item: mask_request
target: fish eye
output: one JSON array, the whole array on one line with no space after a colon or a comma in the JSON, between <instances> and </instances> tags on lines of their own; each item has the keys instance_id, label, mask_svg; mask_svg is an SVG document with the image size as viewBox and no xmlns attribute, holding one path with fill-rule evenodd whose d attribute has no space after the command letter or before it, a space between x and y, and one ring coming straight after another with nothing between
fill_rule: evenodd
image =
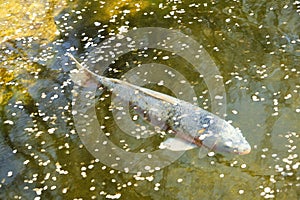
<instances>
[{"instance_id":1,"label":"fish eye","mask_svg":"<svg viewBox=\"0 0 300 200\"><path fill-rule=\"evenodd\" d=\"M226 151L231 151L232 147L227 145L224 145L224 149L228 150Z\"/></svg>"},{"instance_id":2,"label":"fish eye","mask_svg":"<svg viewBox=\"0 0 300 200\"><path fill-rule=\"evenodd\" d=\"M212 123L213 125L214 120L213 117L208 115L209 116L206 116L203 120L203 126L206 126L203 128L206 128L210 126Z\"/></svg>"}]
</instances>

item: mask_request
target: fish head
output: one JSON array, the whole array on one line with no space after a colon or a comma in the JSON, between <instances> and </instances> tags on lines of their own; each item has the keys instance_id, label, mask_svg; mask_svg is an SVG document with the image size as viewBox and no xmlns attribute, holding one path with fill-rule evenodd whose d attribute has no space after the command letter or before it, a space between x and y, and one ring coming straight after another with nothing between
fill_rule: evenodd
<instances>
[{"instance_id":1,"label":"fish head","mask_svg":"<svg viewBox=\"0 0 300 200\"><path fill-rule=\"evenodd\" d=\"M210 124L206 131L201 135L199 137L203 146L216 152L222 152L242 155L249 154L251 150L251 147L239 129L235 128L230 124L224 120L217 117L213 118L213 122L211 123Z\"/></svg>"}]
</instances>

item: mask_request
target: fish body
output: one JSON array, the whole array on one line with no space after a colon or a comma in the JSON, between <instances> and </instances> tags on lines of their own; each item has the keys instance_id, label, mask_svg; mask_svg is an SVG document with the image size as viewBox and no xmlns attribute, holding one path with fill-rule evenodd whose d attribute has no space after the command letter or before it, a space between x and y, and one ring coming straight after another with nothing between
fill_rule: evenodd
<instances>
[{"instance_id":1,"label":"fish body","mask_svg":"<svg viewBox=\"0 0 300 200\"><path fill-rule=\"evenodd\" d=\"M142 110L146 110L149 115L163 121L174 133L179 134L181 141L172 138L167 140L164 146L169 149L175 151L185 150L197 147L205 147L206 149L218 152L225 152L242 155L250 153L251 149L250 145L243 136L241 132L226 121L215 115L197 106L190 103L165 94L142 87L134 85L122 80L110 78L98 75L84 67L70 54L69 55L76 63L76 65L80 71L84 71L81 75L86 78L81 78L81 85L85 85L94 82L98 82L105 87L109 89L120 98L138 107Z\"/></svg>"}]
</instances>

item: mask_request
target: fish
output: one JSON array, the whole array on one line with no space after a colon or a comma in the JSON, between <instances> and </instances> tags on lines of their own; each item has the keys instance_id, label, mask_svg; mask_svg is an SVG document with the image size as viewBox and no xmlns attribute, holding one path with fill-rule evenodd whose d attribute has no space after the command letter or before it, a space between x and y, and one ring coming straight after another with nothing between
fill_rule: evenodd
<instances>
[{"instance_id":1,"label":"fish","mask_svg":"<svg viewBox=\"0 0 300 200\"><path fill-rule=\"evenodd\" d=\"M143 87L138 86L122 80L99 75L91 71L78 62L72 54L68 53L66 54L74 61L77 67L76 71L71 71L72 76L76 75L81 77L77 79L77 84L86 86L98 82L103 86L107 88L119 97L129 102L142 110L146 110L149 115L163 121L174 134L176 134L176 137L171 137L162 142L159 147L161 149L167 149L173 151L183 151L196 148L200 148L199 157L203 157L203 148L205 152L213 151L217 153L226 153L242 155L249 154L251 151L251 146L238 128L233 127L230 123L214 114L186 101Z\"/></svg>"}]
</instances>

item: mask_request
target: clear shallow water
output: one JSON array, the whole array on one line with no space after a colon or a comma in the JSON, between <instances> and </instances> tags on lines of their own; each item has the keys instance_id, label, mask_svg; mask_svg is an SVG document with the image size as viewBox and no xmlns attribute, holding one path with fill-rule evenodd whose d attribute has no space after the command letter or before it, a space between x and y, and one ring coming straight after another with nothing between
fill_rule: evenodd
<instances>
[{"instance_id":1,"label":"clear shallow water","mask_svg":"<svg viewBox=\"0 0 300 200\"><path fill-rule=\"evenodd\" d=\"M44 33L35 32L28 36L27 25L23 23L22 32L0 31L8 37L1 42L1 114L0 161L1 199L11 199L16 198L31 199L35 197L66 199L110 198L131 199L141 198L148 199L255 199L263 198L294 199L299 198L299 116L300 110L299 83L299 2L256 2L240 1L199 3L174 1L165 2L157 1L146 1L138 4L127 1L120 3L102 3L91 2L79 3L65 3L63 9L51 16L56 22L57 32L51 30L53 39ZM225 84L227 119L232 121L233 125L240 128L252 147L252 153L244 156L234 156L218 154L199 159L197 150L186 151L181 157L165 168L144 173L130 174L104 165L91 154L82 143L75 128L72 113L72 83L69 79L69 72L74 66L69 65L65 52L70 50L79 57L91 53L96 45L120 32L134 27L162 27L181 31L202 45L216 64ZM184 75L195 91L200 106L210 110L212 101L208 88L200 74L185 60L167 51L153 50L129 52L109 66L119 72L106 70L105 75L117 78L141 64L154 62L167 65ZM108 137L121 148L126 149L126 144L134 151L152 152L162 139L158 137L138 140L126 134L115 124L111 114L107 111L109 99L96 105L101 109L98 121L105 123L105 131L111 133ZM147 87L171 94L170 90L150 83ZM38 23L47 27L48 15ZM51 2L54 8L64 3ZM9 21L8 17L0 19L2 22ZM102 114L110 119L101 118Z\"/></svg>"}]
</instances>

